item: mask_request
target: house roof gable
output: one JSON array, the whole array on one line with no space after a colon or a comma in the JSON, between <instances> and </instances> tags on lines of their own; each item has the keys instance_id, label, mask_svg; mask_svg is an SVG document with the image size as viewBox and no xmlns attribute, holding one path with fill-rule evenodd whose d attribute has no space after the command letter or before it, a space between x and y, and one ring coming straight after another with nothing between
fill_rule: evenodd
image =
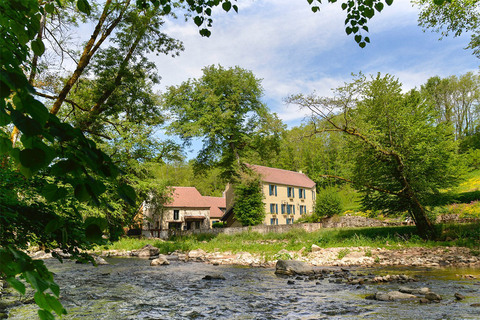
<instances>
[{"instance_id":1,"label":"house roof gable","mask_svg":"<svg viewBox=\"0 0 480 320\"><path fill-rule=\"evenodd\" d=\"M226 199L223 197L217 197L205 196L203 197L210 206L210 217L213 218L220 218L222 217L224 213L221 209L225 209L226 207Z\"/></svg>"},{"instance_id":2,"label":"house roof gable","mask_svg":"<svg viewBox=\"0 0 480 320\"><path fill-rule=\"evenodd\" d=\"M165 207L169 207L174 208L172 207L193 208L209 208L210 206L204 198L195 187L173 187L172 200L165 205Z\"/></svg>"}]
</instances>

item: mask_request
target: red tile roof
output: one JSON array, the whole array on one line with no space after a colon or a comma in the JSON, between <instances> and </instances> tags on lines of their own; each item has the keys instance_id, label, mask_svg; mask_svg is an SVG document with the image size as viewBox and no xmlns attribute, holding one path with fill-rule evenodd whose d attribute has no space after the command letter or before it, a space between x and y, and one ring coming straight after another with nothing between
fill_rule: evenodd
<instances>
[{"instance_id":1,"label":"red tile roof","mask_svg":"<svg viewBox=\"0 0 480 320\"><path fill-rule=\"evenodd\" d=\"M169 203L165 204L165 207L174 207L197 208L209 208L210 206L204 198L195 187L173 187L173 192L172 196L174 198Z\"/></svg>"},{"instance_id":2,"label":"red tile roof","mask_svg":"<svg viewBox=\"0 0 480 320\"><path fill-rule=\"evenodd\" d=\"M226 199L223 197L217 197L205 196L203 197L210 206L210 217L213 218L220 218L222 217L224 213L225 212L220 209L225 209L226 207Z\"/></svg>"},{"instance_id":3,"label":"red tile roof","mask_svg":"<svg viewBox=\"0 0 480 320\"><path fill-rule=\"evenodd\" d=\"M258 173L262 176L262 181L269 183L281 184L284 185L301 187L308 188L312 188L315 186L315 182L313 181L304 174L299 172L267 167L263 166L255 165L247 165L252 169Z\"/></svg>"},{"instance_id":4,"label":"red tile roof","mask_svg":"<svg viewBox=\"0 0 480 320\"><path fill-rule=\"evenodd\" d=\"M195 187L173 187L172 201L164 206L174 208L174 207L189 208L210 208L210 218L220 218L223 216L223 212L221 208L225 209L226 205L226 200L222 197L218 197L202 196L199 192Z\"/></svg>"}]
</instances>

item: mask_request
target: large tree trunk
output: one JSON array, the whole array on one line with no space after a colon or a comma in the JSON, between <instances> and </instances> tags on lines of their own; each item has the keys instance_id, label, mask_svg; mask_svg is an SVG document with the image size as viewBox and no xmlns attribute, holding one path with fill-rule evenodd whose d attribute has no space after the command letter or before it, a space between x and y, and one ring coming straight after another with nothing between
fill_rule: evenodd
<instances>
[{"instance_id":1,"label":"large tree trunk","mask_svg":"<svg viewBox=\"0 0 480 320\"><path fill-rule=\"evenodd\" d=\"M413 194L413 197L408 197L410 204L410 208L409 212L414 220L419 234L422 238L429 239L433 239L435 236L435 230L433 225L427 216L424 208L416 198Z\"/></svg>"}]
</instances>

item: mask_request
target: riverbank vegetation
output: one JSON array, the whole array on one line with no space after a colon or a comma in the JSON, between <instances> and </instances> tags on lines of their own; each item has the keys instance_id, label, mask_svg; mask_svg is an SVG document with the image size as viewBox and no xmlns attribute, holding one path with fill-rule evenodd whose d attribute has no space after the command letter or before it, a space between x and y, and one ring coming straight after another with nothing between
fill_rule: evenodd
<instances>
[{"instance_id":1,"label":"riverbank vegetation","mask_svg":"<svg viewBox=\"0 0 480 320\"><path fill-rule=\"evenodd\" d=\"M205 234L192 235L183 237L175 237L166 241L154 239L123 238L106 246L98 246L94 251L99 252L106 250L130 251L139 249L148 244L158 247L163 255L178 250L184 252L197 249L201 249L207 252L248 252L254 254L268 255L272 257L282 250L299 252L303 248L304 253L310 252L313 244L317 245L323 248L338 247L364 247L394 249L413 247L461 246L469 248L476 252L480 251L480 223L474 224L450 224L436 225L437 232L442 236L436 241L423 239L418 235L417 229L413 226L359 228L324 229L313 232L307 232L302 229L294 229L285 233L272 233L262 234L255 232L248 232L231 235L221 234L217 235Z\"/></svg>"}]
</instances>

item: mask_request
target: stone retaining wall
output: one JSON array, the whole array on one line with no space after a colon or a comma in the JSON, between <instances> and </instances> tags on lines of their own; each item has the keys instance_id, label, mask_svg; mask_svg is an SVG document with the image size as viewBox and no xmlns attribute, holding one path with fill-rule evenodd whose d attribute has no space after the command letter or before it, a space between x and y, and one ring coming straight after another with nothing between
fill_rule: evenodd
<instances>
[{"instance_id":1,"label":"stone retaining wall","mask_svg":"<svg viewBox=\"0 0 480 320\"><path fill-rule=\"evenodd\" d=\"M456 214L443 214L445 215L438 216L435 222L436 223L471 223L480 222L480 219L476 218L463 218Z\"/></svg>"},{"instance_id":2,"label":"stone retaining wall","mask_svg":"<svg viewBox=\"0 0 480 320\"><path fill-rule=\"evenodd\" d=\"M308 232L312 232L324 228L341 228L364 227L389 226L400 225L400 223L387 222L374 219L357 216L343 216L341 217L328 218L319 223L302 223L290 225L261 225L246 227L220 228L181 231L177 230L164 230L160 232L160 238L167 239L172 236L183 236L195 234L206 234L217 235L221 233L231 235L246 232L256 232L261 234L274 233L284 233L294 229L302 229ZM148 237L150 236L148 232L144 231L143 236Z\"/></svg>"}]
</instances>

